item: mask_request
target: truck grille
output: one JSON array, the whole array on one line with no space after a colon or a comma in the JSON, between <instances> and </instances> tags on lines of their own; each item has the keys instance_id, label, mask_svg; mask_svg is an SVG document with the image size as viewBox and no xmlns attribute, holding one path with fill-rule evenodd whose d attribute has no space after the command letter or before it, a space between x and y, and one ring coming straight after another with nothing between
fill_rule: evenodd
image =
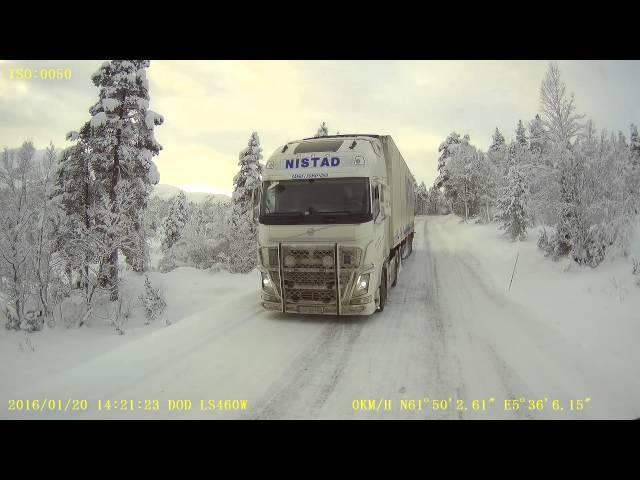
<instances>
[{"instance_id":1,"label":"truck grille","mask_svg":"<svg viewBox=\"0 0 640 480\"><path fill-rule=\"evenodd\" d=\"M280 257L284 295L285 311L291 312L337 313L337 295L335 253L335 247L327 245L282 245ZM318 308L309 310L313 306L318 306Z\"/></svg>"},{"instance_id":2,"label":"truck grille","mask_svg":"<svg viewBox=\"0 0 640 480\"><path fill-rule=\"evenodd\" d=\"M288 254L295 259L295 268L299 269L302 268L311 268L315 269L321 266L324 271L327 267L323 267L323 257L330 257L334 261L334 252L333 248L329 248L313 249L312 247L308 248L288 248L283 246L283 252L282 256L284 260Z\"/></svg>"},{"instance_id":3,"label":"truck grille","mask_svg":"<svg viewBox=\"0 0 640 480\"><path fill-rule=\"evenodd\" d=\"M290 288L324 289L325 288L332 289L335 283L335 272L331 271L330 272L300 271L288 271L286 276L285 285Z\"/></svg>"}]
</instances>

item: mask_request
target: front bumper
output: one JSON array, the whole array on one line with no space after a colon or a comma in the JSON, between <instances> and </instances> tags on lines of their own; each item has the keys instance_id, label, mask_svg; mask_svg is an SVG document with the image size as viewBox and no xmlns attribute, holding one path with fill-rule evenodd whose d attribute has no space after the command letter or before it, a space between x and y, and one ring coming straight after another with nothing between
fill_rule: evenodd
<instances>
[{"instance_id":1,"label":"front bumper","mask_svg":"<svg viewBox=\"0 0 640 480\"><path fill-rule=\"evenodd\" d=\"M357 277L366 271L371 271L374 265L369 265L367 270L362 268L363 250L355 247L325 244L278 244L276 259L275 250L261 256L261 269L263 277L268 275L269 281L265 280L270 286L268 290L262 290L261 305L265 310L301 314L334 315L369 315L375 312L376 308L374 297L370 292L365 292L353 300L352 295ZM276 247L263 247L272 249Z\"/></svg>"},{"instance_id":2,"label":"front bumper","mask_svg":"<svg viewBox=\"0 0 640 480\"><path fill-rule=\"evenodd\" d=\"M297 305L295 306L288 306L286 313L329 315L337 315L336 306L312 305ZM376 310L375 300L369 303L360 305L343 305L340 309L340 316L347 316L362 315L367 316L373 314ZM281 302L270 302L262 299L261 304L264 309L268 311L275 311L282 312L282 306Z\"/></svg>"}]
</instances>

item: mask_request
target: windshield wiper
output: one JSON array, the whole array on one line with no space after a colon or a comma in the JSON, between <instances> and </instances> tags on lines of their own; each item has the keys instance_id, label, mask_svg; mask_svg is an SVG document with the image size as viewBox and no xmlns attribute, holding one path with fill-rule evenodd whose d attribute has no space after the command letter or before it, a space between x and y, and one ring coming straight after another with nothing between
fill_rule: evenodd
<instances>
[{"instance_id":1,"label":"windshield wiper","mask_svg":"<svg viewBox=\"0 0 640 480\"><path fill-rule=\"evenodd\" d=\"M336 211L319 211L313 208L314 207L309 207L307 210L307 215L311 216L326 215L348 215L353 214L353 212L348 210Z\"/></svg>"},{"instance_id":2,"label":"windshield wiper","mask_svg":"<svg viewBox=\"0 0 640 480\"><path fill-rule=\"evenodd\" d=\"M354 212L346 210L341 211L329 211L317 212L310 216L317 218L323 223L338 223L337 218L346 216L350 215L354 215Z\"/></svg>"},{"instance_id":3,"label":"windshield wiper","mask_svg":"<svg viewBox=\"0 0 640 480\"><path fill-rule=\"evenodd\" d=\"M260 223L264 222L266 224L295 224L302 223L304 218L304 213L297 211L292 212L266 212L260 216Z\"/></svg>"},{"instance_id":4,"label":"windshield wiper","mask_svg":"<svg viewBox=\"0 0 640 480\"><path fill-rule=\"evenodd\" d=\"M264 216L296 216L296 217L305 215L301 212L297 211L292 211L294 212L265 212Z\"/></svg>"}]
</instances>

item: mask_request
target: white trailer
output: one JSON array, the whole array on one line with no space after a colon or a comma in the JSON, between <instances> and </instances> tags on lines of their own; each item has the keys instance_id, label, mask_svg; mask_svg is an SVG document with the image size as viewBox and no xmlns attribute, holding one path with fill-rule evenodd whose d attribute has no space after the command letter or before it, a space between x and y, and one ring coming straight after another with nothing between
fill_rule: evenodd
<instances>
[{"instance_id":1,"label":"white trailer","mask_svg":"<svg viewBox=\"0 0 640 480\"><path fill-rule=\"evenodd\" d=\"M339 315L368 315L384 309L389 287L396 285L401 259L410 256L414 232L414 179L391 136L357 134L312 138L290 142L278 148L267 161L257 203L259 268L261 272L261 303L264 309L289 313L305 313Z\"/></svg>"}]
</instances>

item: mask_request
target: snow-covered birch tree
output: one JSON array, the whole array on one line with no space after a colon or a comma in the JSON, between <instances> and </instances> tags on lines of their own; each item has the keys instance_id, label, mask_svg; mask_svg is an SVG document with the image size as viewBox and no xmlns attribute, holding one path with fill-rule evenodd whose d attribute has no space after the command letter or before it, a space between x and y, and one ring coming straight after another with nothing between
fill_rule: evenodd
<instances>
[{"instance_id":1,"label":"snow-covered birch tree","mask_svg":"<svg viewBox=\"0 0 640 480\"><path fill-rule=\"evenodd\" d=\"M126 214L134 205L136 201L134 194L135 188L127 181L117 182L113 204L108 196L101 196L89 209L89 218L100 220L90 224L88 228L81 221L75 225L75 230L69 241L66 249L69 260L72 265L84 265L77 270L82 277L82 284L86 286L82 291L85 304L85 313L79 325L83 325L92 314L95 294L100 291L107 291L111 297L114 290L118 290L119 284L114 285L107 280L112 280L111 271L108 269L112 251L117 250L130 251L134 254L141 255L136 249L142 248L135 235L136 226L133 219ZM119 283L120 279L117 271L115 278Z\"/></svg>"},{"instance_id":2,"label":"snow-covered birch tree","mask_svg":"<svg viewBox=\"0 0 640 480\"><path fill-rule=\"evenodd\" d=\"M45 152L44 157L35 169L35 179L36 199L38 210L33 240L31 244L30 264L38 303L44 320L47 324L52 326L54 322L53 309L56 302L61 300L62 286L60 280L64 258L60 255L58 239L61 235L64 227L63 218L64 214L60 206L60 199L55 194L56 171L58 167L58 154L52 142Z\"/></svg>"},{"instance_id":3,"label":"snow-covered birch tree","mask_svg":"<svg viewBox=\"0 0 640 480\"><path fill-rule=\"evenodd\" d=\"M29 274L29 242L37 212L37 205L32 194L33 182L32 177L35 148L31 142L25 142L17 152L4 148L0 170L0 204L3 210L0 220L0 286L6 298L4 305L7 321L6 328L11 329L22 329L25 316L25 305L29 292L30 281Z\"/></svg>"},{"instance_id":4,"label":"snow-covered birch tree","mask_svg":"<svg viewBox=\"0 0 640 480\"><path fill-rule=\"evenodd\" d=\"M568 147L571 143L580 132L582 126L580 122L585 116L576 113L575 99L573 94L567 94L566 86L561 78L558 66L552 62L549 65L546 75L541 85L540 92L542 123L546 129L547 133L553 142L559 147Z\"/></svg>"}]
</instances>

